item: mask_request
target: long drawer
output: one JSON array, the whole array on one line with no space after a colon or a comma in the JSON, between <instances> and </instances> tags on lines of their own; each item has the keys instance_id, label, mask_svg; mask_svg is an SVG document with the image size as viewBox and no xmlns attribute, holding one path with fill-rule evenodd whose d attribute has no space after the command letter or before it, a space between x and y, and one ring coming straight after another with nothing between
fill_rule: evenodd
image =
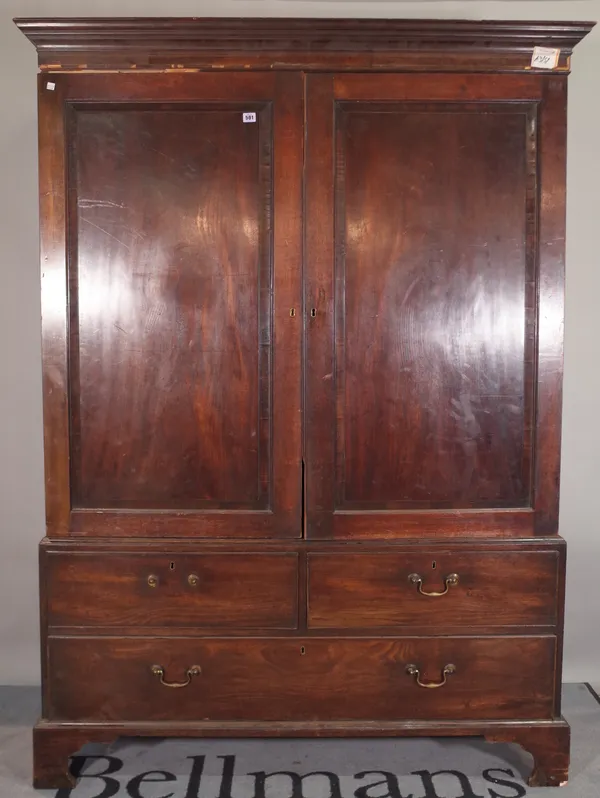
<instances>
[{"instance_id":1,"label":"long drawer","mask_svg":"<svg viewBox=\"0 0 600 798\"><path fill-rule=\"evenodd\" d=\"M46 563L47 624L57 627L110 627L247 628L296 629L298 615L298 566L296 553L219 553L193 554L97 553L49 553Z\"/></svg>"},{"instance_id":2,"label":"long drawer","mask_svg":"<svg viewBox=\"0 0 600 798\"><path fill-rule=\"evenodd\" d=\"M559 568L558 550L544 551L429 551L370 553L310 553L308 559L308 627L312 629L386 628L414 626L443 630L447 628L495 626L554 626L557 621L557 604Z\"/></svg>"},{"instance_id":3,"label":"long drawer","mask_svg":"<svg viewBox=\"0 0 600 798\"><path fill-rule=\"evenodd\" d=\"M552 636L515 636L511 637L387 638L181 638L51 637L48 642L49 680L47 687L48 717L53 720L175 720L179 721L226 720L276 721L280 720L503 719L552 718L556 638ZM440 684L436 689L419 685Z\"/></svg>"}]
</instances>

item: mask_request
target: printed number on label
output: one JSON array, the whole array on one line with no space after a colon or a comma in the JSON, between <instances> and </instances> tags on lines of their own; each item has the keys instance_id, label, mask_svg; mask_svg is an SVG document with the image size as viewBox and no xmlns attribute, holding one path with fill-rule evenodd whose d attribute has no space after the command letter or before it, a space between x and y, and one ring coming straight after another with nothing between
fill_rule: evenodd
<instances>
[{"instance_id":1,"label":"printed number on label","mask_svg":"<svg viewBox=\"0 0 600 798\"><path fill-rule=\"evenodd\" d=\"M246 123L252 123L256 122L256 113L254 112L247 112L243 113L243 122Z\"/></svg>"}]
</instances>

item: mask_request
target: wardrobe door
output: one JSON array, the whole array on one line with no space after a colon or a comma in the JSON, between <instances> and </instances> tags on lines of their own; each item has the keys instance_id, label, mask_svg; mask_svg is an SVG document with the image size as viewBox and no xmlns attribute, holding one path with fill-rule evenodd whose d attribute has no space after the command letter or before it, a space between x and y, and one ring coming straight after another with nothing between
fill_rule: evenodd
<instances>
[{"instance_id":1,"label":"wardrobe door","mask_svg":"<svg viewBox=\"0 0 600 798\"><path fill-rule=\"evenodd\" d=\"M301 316L289 313L301 304L302 84L298 74L167 74L41 75L40 84L41 175L46 456L48 535L105 536L298 537L301 533L302 489L300 410Z\"/></svg>"},{"instance_id":2,"label":"wardrobe door","mask_svg":"<svg viewBox=\"0 0 600 798\"><path fill-rule=\"evenodd\" d=\"M566 77L503 75L311 75L307 95L307 302L311 309L307 321L306 445L308 536L319 537L389 538L410 535L527 535L556 533L558 495L564 234L564 156Z\"/></svg>"}]
</instances>

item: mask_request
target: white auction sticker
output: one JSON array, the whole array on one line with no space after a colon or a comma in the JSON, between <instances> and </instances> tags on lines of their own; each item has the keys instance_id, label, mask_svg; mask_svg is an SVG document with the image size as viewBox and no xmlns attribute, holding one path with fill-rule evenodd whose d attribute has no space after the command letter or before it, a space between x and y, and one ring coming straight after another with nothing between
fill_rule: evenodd
<instances>
[{"instance_id":1,"label":"white auction sticker","mask_svg":"<svg viewBox=\"0 0 600 798\"><path fill-rule=\"evenodd\" d=\"M538 47L534 47L531 63L531 67L546 69L553 69L558 65L560 54L560 49L554 48Z\"/></svg>"},{"instance_id":2,"label":"white auction sticker","mask_svg":"<svg viewBox=\"0 0 600 798\"><path fill-rule=\"evenodd\" d=\"M55 85L57 85L53 82L48 82L47 85L47 90L54 91L55 89Z\"/></svg>"},{"instance_id":3,"label":"white auction sticker","mask_svg":"<svg viewBox=\"0 0 600 798\"><path fill-rule=\"evenodd\" d=\"M252 123L256 122L256 113L254 112L247 112L243 113L243 122L246 123Z\"/></svg>"}]
</instances>

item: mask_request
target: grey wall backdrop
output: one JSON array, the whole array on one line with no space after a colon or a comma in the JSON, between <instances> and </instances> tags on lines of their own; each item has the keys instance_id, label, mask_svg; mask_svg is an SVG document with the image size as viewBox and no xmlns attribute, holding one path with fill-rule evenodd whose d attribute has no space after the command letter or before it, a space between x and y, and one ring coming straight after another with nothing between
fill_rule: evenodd
<instances>
[{"instance_id":1,"label":"grey wall backdrop","mask_svg":"<svg viewBox=\"0 0 600 798\"><path fill-rule=\"evenodd\" d=\"M33 48L11 23L14 16L125 16L148 15L207 16L290 16L417 17L600 20L600 0L495 0L348 1L286 0L91 0L0 0L0 287L0 684L35 684L39 679L37 584L37 544L44 534L43 473L40 359L36 120L36 56ZM561 534L569 540L565 664L565 681L600 681L600 541L597 516L600 469L600 369L598 365L600 270L600 29L596 29L580 46L574 55L570 91L568 160L567 297L561 524Z\"/></svg>"}]
</instances>

